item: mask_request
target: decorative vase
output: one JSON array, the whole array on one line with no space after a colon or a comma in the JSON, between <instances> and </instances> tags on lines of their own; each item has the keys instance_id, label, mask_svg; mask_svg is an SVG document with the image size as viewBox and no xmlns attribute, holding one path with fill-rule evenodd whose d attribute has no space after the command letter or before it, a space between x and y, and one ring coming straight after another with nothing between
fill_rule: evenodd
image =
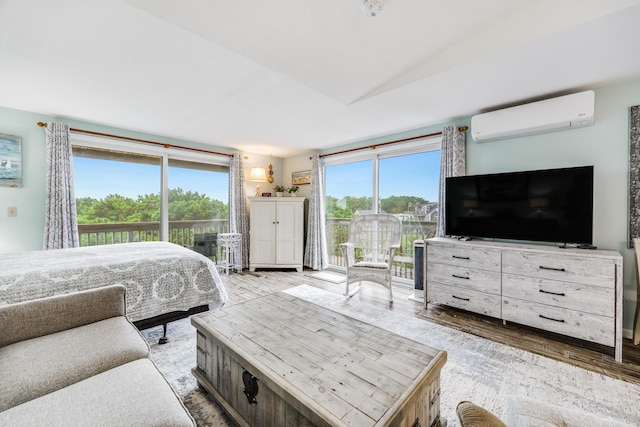
<instances>
[{"instance_id":1,"label":"decorative vase","mask_svg":"<svg viewBox=\"0 0 640 427\"><path fill-rule=\"evenodd\" d=\"M283 196L283 192L276 192L276 196L278 197L282 197Z\"/></svg>"}]
</instances>

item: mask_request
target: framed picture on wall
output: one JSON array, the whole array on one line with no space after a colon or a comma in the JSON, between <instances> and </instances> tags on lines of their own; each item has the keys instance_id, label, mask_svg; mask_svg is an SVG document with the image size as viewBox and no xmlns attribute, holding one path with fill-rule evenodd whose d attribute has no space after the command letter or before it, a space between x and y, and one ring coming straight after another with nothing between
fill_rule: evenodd
<instances>
[{"instance_id":1,"label":"framed picture on wall","mask_svg":"<svg viewBox=\"0 0 640 427\"><path fill-rule=\"evenodd\" d=\"M0 133L0 187L22 187L22 169L21 146L21 137L17 136Z\"/></svg>"},{"instance_id":2,"label":"framed picture on wall","mask_svg":"<svg viewBox=\"0 0 640 427\"><path fill-rule=\"evenodd\" d=\"M294 172L292 174L292 185L297 185L310 184L311 182L311 170L306 170L308 171L304 171Z\"/></svg>"}]
</instances>

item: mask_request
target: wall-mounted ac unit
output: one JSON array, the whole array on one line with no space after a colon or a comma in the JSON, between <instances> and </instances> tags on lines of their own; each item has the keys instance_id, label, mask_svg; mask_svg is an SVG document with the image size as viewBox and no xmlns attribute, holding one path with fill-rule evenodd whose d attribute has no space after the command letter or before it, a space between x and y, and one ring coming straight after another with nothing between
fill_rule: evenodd
<instances>
[{"instance_id":1,"label":"wall-mounted ac unit","mask_svg":"<svg viewBox=\"0 0 640 427\"><path fill-rule=\"evenodd\" d=\"M594 114L595 95L592 90L573 94L494 111L473 116L471 122L471 130L473 139L477 142L483 142L574 128L589 126L593 124Z\"/></svg>"}]
</instances>

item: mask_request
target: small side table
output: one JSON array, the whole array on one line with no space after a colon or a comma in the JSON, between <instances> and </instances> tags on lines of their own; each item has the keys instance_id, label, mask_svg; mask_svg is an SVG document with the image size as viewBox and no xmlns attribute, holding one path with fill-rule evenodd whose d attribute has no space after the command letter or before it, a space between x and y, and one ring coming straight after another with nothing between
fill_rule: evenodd
<instances>
[{"instance_id":1,"label":"small side table","mask_svg":"<svg viewBox=\"0 0 640 427\"><path fill-rule=\"evenodd\" d=\"M220 272L225 271L226 275L228 275L230 270L234 270L240 273L242 272L242 234L238 233L219 233L217 237L217 242L221 252L220 257L220 261L217 265Z\"/></svg>"}]
</instances>

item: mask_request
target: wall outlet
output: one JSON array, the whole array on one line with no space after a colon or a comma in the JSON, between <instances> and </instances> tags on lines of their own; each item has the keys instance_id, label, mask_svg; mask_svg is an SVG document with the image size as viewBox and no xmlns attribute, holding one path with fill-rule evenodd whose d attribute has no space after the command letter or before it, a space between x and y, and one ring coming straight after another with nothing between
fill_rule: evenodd
<instances>
[{"instance_id":1,"label":"wall outlet","mask_svg":"<svg viewBox=\"0 0 640 427\"><path fill-rule=\"evenodd\" d=\"M7 216L10 217L16 217L17 215L17 207L8 207L7 210Z\"/></svg>"}]
</instances>

